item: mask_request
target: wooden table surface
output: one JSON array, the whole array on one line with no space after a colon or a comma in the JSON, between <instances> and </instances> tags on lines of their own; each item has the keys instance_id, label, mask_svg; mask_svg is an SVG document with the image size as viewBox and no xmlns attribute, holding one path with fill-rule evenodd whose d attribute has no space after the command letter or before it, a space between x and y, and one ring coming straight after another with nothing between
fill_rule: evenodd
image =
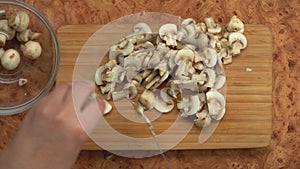
<instances>
[{"instance_id":1,"label":"wooden table surface","mask_svg":"<svg viewBox=\"0 0 300 169\"><path fill-rule=\"evenodd\" d=\"M300 80L300 45L298 45L300 37L300 0L245 0L241 1L235 0L163 0L80 0L25 0L43 12L57 30L61 25L76 24L105 24L124 15L145 11L164 12L185 17L190 17L194 18L198 21L202 21L206 17L213 16L220 23L226 23L232 15L237 14L245 23L252 24L264 24L271 28L273 36L273 124L272 140L269 147L260 149L226 150L218 150L168 151L166 154L171 164L172 168L184 169L205 168L254 168L277 168L300 169L300 104L296 102L300 99L300 86L298 80ZM82 151L73 169L89 169L96 168L115 169L119 168L124 169L161 169L165 168L163 159L159 156L143 159L131 159L114 156L110 159L105 158L111 154L105 151ZM2 149L8 144L23 118L25 113L19 115L0 117L0 149Z\"/></svg>"}]
</instances>

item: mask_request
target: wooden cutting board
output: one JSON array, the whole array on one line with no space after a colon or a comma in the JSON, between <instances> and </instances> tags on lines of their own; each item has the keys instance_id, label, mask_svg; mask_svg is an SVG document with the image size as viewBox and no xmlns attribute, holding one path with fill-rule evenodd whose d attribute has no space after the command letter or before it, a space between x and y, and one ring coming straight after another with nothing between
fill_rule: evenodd
<instances>
[{"instance_id":1,"label":"wooden cutting board","mask_svg":"<svg viewBox=\"0 0 300 169\"><path fill-rule=\"evenodd\" d=\"M272 101L272 36L269 28L263 25L246 25L245 30L245 34L248 40L248 46L239 56L235 57L232 64L224 66L227 79L226 114L211 137L204 144L199 144L198 140L201 129L193 127L185 138L172 149L210 149L245 148L252 148L265 147L269 145L271 137ZM61 53L61 64L58 76L57 83L71 82L73 73L74 65L82 47L91 35L102 26L100 25L66 25L58 29L57 33L59 41ZM138 124L130 121L121 116L115 109L105 118L114 129L123 134L134 138L151 137L145 124ZM172 125L177 116L174 112L162 116L154 122L154 129L158 135ZM101 148L91 141L88 141L82 149L95 150ZM110 144L117 149L121 142L115 141ZM99 134L98 138L105 137L105 136ZM253 71L246 71L247 67ZM102 47L110 48L104 44ZM126 148L130 149L130 145ZM102 129L95 129L100 131Z\"/></svg>"}]
</instances>

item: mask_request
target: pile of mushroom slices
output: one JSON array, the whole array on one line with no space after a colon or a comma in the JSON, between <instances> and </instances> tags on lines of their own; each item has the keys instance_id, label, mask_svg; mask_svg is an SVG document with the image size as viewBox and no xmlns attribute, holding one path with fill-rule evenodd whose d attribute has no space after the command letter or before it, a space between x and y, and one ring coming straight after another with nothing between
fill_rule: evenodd
<instances>
[{"instance_id":1,"label":"pile of mushroom slices","mask_svg":"<svg viewBox=\"0 0 300 169\"><path fill-rule=\"evenodd\" d=\"M95 74L95 81L99 88L102 94L107 94L107 99L115 101L122 99L128 99L140 106L135 106L139 113L141 108L145 111L155 109L159 112L164 113L171 112L176 106L182 117L186 117L191 116L195 118L195 125L199 127L206 127L210 125L213 120L221 120L225 113L225 97L220 91L225 87L226 79L222 63L229 63L231 57L235 55L246 46L245 36L241 33L244 29L241 21L235 15L226 27L225 33L229 40L219 35L223 29L217 24L215 24L212 18L205 19L206 23L197 23L191 18L183 20L181 24L177 25L169 23L161 26L158 33L153 33L150 27L144 23L139 23L135 25L133 29L134 33L121 40L110 48L109 54L109 60L106 64L99 67Z\"/></svg>"}]
</instances>

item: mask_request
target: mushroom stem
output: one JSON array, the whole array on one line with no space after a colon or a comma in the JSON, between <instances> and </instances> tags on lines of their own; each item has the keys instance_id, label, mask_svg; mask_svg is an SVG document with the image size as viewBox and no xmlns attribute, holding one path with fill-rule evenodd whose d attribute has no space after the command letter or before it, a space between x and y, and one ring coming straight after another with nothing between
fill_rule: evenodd
<instances>
[{"instance_id":1,"label":"mushroom stem","mask_svg":"<svg viewBox=\"0 0 300 169\"><path fill-rule=\"evenodd\" d=\"M184 60L180 60L182 61L179 61L179 65L175 73L175 76L178 77L183 76L181 75L188 76L187 69L187 64Z\"/></svg>"}]
</instances>

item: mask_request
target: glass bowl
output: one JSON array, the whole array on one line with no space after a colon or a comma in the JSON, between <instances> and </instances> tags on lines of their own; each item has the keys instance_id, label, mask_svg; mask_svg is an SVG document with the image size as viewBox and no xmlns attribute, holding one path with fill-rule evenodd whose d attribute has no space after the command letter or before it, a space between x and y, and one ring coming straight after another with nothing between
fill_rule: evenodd
<instances>
[{"instance_id":1,"label":"glass bowl","mask_svg":"<svg viewBox=\"0 0 300 169\"><path fill-rule=\"evenodd\" d=\"M20 113L30 108L43 96L51 90L56 80L57 73L59 68L59 64L60 58L58 41L54 30L48 20L34 7L24 2L16 0L0 0L0 10L6 10L6 20L14 11L23 11L29 15L30 21L29 28L34 32L42 33L41 35L36 41L40 43L42 48L42 53L40 57L34 60L29 59L23 55L20 49L20 45L25 43L19 42L16 37L14 39L6 41L6 45L2 48L5 50L12 48L19 51L21 59L20 65L15 70L5 70L0 63L0 115L8 115ZM23 86L19 86L18 81L23 78L29 81Z\"/></svg>"}]
</instances>

